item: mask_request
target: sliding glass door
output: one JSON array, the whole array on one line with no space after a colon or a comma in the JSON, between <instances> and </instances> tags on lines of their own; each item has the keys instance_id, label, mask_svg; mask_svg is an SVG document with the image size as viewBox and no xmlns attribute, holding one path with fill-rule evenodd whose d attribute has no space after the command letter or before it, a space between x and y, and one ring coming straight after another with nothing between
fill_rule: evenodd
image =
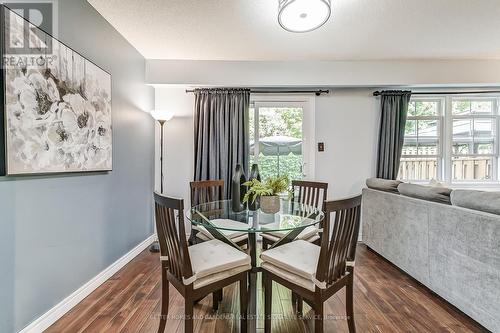
<instances>
[{"instance_id":1,"label":"sliding glass door","mask_svg":"<svg viewBox=\"0 0 500 333\"><path fill-rule=\"evenodd\" d=\"M288 175L290 179L301 179L310 176L311 165L310 160L310 131L308 126L311 122L310 106L308 101L256 101L251 102L250 113L250 164L257 163L263 179L273 176Z\"/></svg>"}]
</instances>

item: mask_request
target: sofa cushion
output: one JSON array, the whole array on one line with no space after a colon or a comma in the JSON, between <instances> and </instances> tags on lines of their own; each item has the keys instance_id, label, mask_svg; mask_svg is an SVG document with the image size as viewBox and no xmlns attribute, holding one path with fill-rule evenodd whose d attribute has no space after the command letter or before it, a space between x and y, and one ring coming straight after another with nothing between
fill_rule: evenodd
<instances>
[{"instance_id":1,"label":"sofa cushion","mask_svg":"<svg viewBox=\"0 0 500 333\"><path fill-rule=\"evenodd\" d=\"M445 187L435 186L426 186L414 184L401 183L398 187L399 193L406 196L420 199L430 201L447 204L451 204L450 197L451 189Z\"/></svg>"},{"instance_id":2,"label":"sofa cushion","mask_svg":"<svg viewBox=\"0 0 500 333\"><path fill-rule=\"evenodd\" d=\"M460 206L461 207L500 215L500 192L490 192L470 190L454 190L451 194L451 203L456 206Z\"/></svg>"},{"instance_id":3,"label":"sofa cushion","mask_svg":"<svg viewBox=\"0 0 500 333\"><path fill-rule=\"evenodd\" d=\"M378 178L370 178L366 180L366 183L367 187L373 189L388 192L398 193L398 186L403 182L396 180L390 180Z\"/></svg>"}]
</instances>

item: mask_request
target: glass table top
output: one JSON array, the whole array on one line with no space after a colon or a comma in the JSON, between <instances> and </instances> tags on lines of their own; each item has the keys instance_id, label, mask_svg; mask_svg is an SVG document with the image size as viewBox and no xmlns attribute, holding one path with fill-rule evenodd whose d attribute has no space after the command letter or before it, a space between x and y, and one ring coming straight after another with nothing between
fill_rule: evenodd
<instances>
[{"instance_id":1,"label":"glass table top","mask_svg":"<svg viewBox=\"0 0 500 333\"><path fill-rule=\"evenodd\" d=\"M280 211L274 214L268 214L263 212L259 209L255 211L245 209L241 211L234 211L231 200L216 201L198 205L191 208L187 215L192 224L210 229L249 233L288 231L296 229L319 224L324 218L324 214L317 208L286 199L280 198Z\"/></svg>"}]
</instances>

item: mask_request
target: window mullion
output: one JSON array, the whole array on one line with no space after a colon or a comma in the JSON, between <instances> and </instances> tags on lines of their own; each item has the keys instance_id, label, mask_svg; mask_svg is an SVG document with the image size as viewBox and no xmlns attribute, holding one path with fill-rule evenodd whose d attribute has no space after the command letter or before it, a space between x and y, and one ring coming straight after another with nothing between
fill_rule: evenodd
<instances>
[{"instance_id":1,"label":"window mullion","mask_svg":"<svg viewBox=\"0 0 500 333\"><path fill-rule=\"evenodd\" d=\"M500 154L500 147L499 149L500 141L500 97L495 99L495 103L494 108L495 106L496 117L495 138L494 149L495 149L494 153L496 154L496 158L494 158L492 174L493 174L493 179L497 182L500 178L499 172Z\"/></svg>"},{"instance_id":2,"label":"window mullion","mask_svg":"<svg viewBox=\"0 0 500 333\"><path fill-rule=\"evenodd\" d=\"M452 107L452 103L451 99L448 95L444 100L444 113L443 117L444 119L443 123L444 123L445 132L443 136L443 145L444 149L442 159L444 163L443 169L444 173L443 178L446 183L451 183L453 176L452 177L453 172L452 168L453 164L452 160L453 138L453 126Z\"/></svg>"},{"instance_id":3,"label":"window mullion","mask_svg":"<svg viewBox=\"0 0 500 333\"><path fill-rule=\"evenodd\" d=\"M260 147L259 136L260 138L259 131L259 107L257 103L254 107L254 163L259 164Z\"/></svg>"}]
</instances>

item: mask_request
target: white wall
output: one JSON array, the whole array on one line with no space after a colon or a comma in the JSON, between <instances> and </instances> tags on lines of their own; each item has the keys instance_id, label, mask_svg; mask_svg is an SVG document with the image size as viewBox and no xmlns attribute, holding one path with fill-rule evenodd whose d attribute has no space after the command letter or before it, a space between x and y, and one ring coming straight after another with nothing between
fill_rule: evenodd
<instances>
[{"instance_id":1,"label":"white wall","mask_svg":"<svg viewBox=\"0 0 500 333\"><path fill-rule=\"evenodd\" d=\"M379 116L378 107L379 100L371 96L372 90L364 89L336 89L333 93L315 98L315 125L316 147L318 142L325 142L325 152L316 152L315 171L315 179L328 182L330 187L329 198L338 198L358 194L363 187L365 179L375 174L375 163L377 148L377 137ZM194 94L186 93L184 87L169 87L155 86L156 109L167 109L177 115L165 125L165 157L164 164L165 190L166 194L184 198L186 207L189 205L189 193L188 184L193 178L193 120Z\"/></svg>"},{"instance_id":2,"label":"white wall","mask_svg":"<svg viewBox=\"0 0 500 333\"><path fill-rule=\"evenodd\" d=\"M146 60L146 82L153 84L177 84L207 86L241 86L250 87L267 86L271 87L322 86L340 87L421 86L431 87L440 86L498 86L500 82L500 60L429 60L397 61L208 61L186 60Z\"/></svg>"},{"instance_id":3,"label":"white wall","mask_svg":"<svg viewBox=\"0 0 500 333\"><path fill-rule=\"evenodd\" d=\"M164 194L185 199L185 207L190 207L189 194L189 182L193 180L194 168L194 148L193 123L194 95L185 93L185 87L155 87L155 109L164 109L172 112L176 115L164 125ZM156 129L156 168L155 189L159 191L160 187L160 165L159 158L160 154L159 135L160 131L158 123Z\"/></svg>"},{"instance_id":4,"label":"white wall","mask_svg":"<svg viewBox=\"0 0 500 333\"><path fill-rule=\"evenodd\" d=\"M375 175L379 121L379 100L372 96L372 90L362 89L340 89L327 96L316 97L315 106L315 130L316 142L325 142L325 152L316 152L316 167L315 176L316 180L329 182L329 199L334 199L359 194L364 186L366 179Z\"/></svg>"}]
</instances>

